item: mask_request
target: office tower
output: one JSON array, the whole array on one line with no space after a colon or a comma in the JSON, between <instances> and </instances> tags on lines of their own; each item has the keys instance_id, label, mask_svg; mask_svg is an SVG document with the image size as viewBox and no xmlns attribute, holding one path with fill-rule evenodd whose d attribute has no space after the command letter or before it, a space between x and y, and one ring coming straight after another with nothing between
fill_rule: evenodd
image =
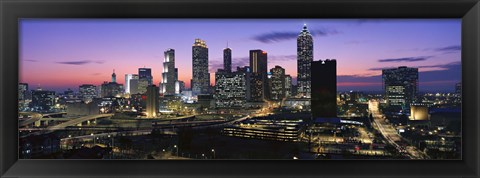
<instances>
[{"instance_id":1,"label":"office tower","mask_svg":"<svg viewBox=\"0 0 480 178\"><path fill-rule=\"evenodd\" d=\"M23 101L28 99L28 84L26 83L19 83L18 90L18 101Z\"/></svg>"},{"instance_id":2,"label":"office tower","mask_svg":"<svg viewBox=\"0 0 480 178\"><path fill-rule=\"evenodd\" d=\"M113 69L113 72L111 76L112 76L112 80L111 81L112 83L116 83L116 78L115 69Z\"/></svg>"},{"instance_id":3,"label":"office tower","mask_svg":"<svg viewBox=\"0 0 480 178\"><path fill-rule=\"evenodd\" d=\"M291 97L292 95L292 77L289 75L285 75L285 97Z\"/></svg>"},{"instance_id":4,"label":"office tower","mask_svg":"<svg viewBox=\"0 0 480 178\"><path fill-rule=\"evenodd\" d=\"M181 94L184 90L185 92L185 83L182 81L177 81L176 85L176 89L175 93L177 94Z\"/></svg>"},{"instance_id":5,"label":"office tower","mask_svg":"<svg viewBox=\"0 0 480 178\"><path fill-rule=\"evenodd\" d=\"M147 91L147 87L150 85L148 84L149 82L147 78L141 78L143 79L139 79L137 83L137 93L140 94L145 94Z\"/></svg>"},{"instance_id":6,"label":"office tower","mask_svg":"<svg viewBox=\"0 0 480 178\"><path fill-rule=\"evenodd\" d=\"M411 103L415 102L418 91L418 68L411 68L403 66L397 68L391 69L386 69L382 70L383 85L385 93L385 97L388 106L395 106L401 109L409 109Z\"/></svg>"},{"instance_id":7,"label":"office tower","mask_svg":"<svg viewBox=\"0 0 480 178\"><path fill-rule=\"evenodd\" d=\"M55 104L55 92L53 91L49 91L38 89L36 90L32 90L32 100L31 104L33 109L36 111L49 111Z\"/></svg>"},{"instance_id":8,"label":"office tower","mask_svg":"<svg viewBox=\"0 0 480 178\"><path fill-rule=\"evenodd\" d=\"M199 39L195 39L195 41L192 47L192 73L193 71L191 82L192 91L193 95L204 94L209 94L210 90L210 75L208 67L208 49L206 44L204 40Z\"/></svg>"},{"instance_id":9,"label":"office tower","mask_svg":"<svg viewBox=\"0 0 480 178\"><path fill-rule=\"evenodd\" d=\"M321 60L312 62L311 65L312 72L311 73L311 110L313 119L318 118L331 118L337 116L337 107L336 103L337 99L337 87L336 64L336 60L334 59L330 60L328 59L323 61Z\"/></svg>"},{"instance_id":10,"label":"office tower","mask_svg":"<svg viewBox=\"0 0 480 178\"><path fill-rule=\"evenodd\" d=\"M250 68L249 66L246 66L242 67L237 67L237 72L240 72L244 74L245 76L245 96L247 101L250 101L250 98L252 98L251 93L251 89L250 91L251 85L251 75Z\"/></svg>"},{"instance_id":11,"label":"office tower","mask_svg":"<svg viewBox=\"0 0 480 178\"><path fill-rule=\"evenodd\" d=\"M164 53L163 71L162 76L162 80L160 84L160 94L167 95L177 94L176 93L176 85L178 77L178 70L175 66L175 50L173 49L167 49Z\"/></svg>"},{"instance_id":12,"label":"office tower","mask_svg":"<svg viewBox=\"0 0 480 178\"><path fill-rule=\"evenodd\" d=\"M258 49L256 50L250 50L250 56L249 54L250 64L250 70L251 74L250 79L250 98L248 98L249 101L260 102L265 100L268 93L267 68L267 52Z\"/></svg>"},{"instance_id":13,"label":"office tower","mask_svg":"<svg viewBox=\"0 0 480 178\"><path fill-rule=\"evenodd\" d=\"M214 98L215 100L215 106L218 108L241 108L245 106L246 96L246 73L241 71L231 72L226 71L222 69L218 69L218 70L215 74L215 83L216 81Z\"/></svg>"},{"instance_id":14,"label":"office tower","mask_svg":"<svg viewBox=\"0 0 480 178\"><path fill-rule=\"evenodd\" d=\"M227 44L227 48L224 49L223 52L224 71L227 72L231 72L232 58L232 51L230 48L229 49Z\"/></svg>"},{"instance_id":15,"label":"office tower","mask_svg":"<svg viewBox=\"0 0 480 178\"><path fill-rule=\"evenodd\" d=\"M146 101L146 105L147 117L149 118L153 118L157 117L157 115L159 108L159 88L155 85L151 85L147 87Z\"/></svg>"},{"instance_id":16,"label":"office tower","mask_svg":"<svg viewBox=\"0 0 480 178\"><path fill-rule=\"evenodd\" d=\"M133 78L129 80L130 90L129 88L130 92L130 95L137 94L139 94L139 90L138 92L139 86L139 79L137 78Z\"/></svg>"},{"instance_id":17,"label":"office tower","mask_svg":"<svg viewBox=\"0 0 480 178\"><path fill-rule=\"evenodd\" d=\"M88 84L84 84L79 86L79 93L80 97L85 103L89 103L93 101L94 98L96 98L97 94L96 86L94 85Z\"/></svg>"},{"instance_id":18,"label":"office tower","mask_svg":"<svg viewBox=\"0 0 480 178\"><path fill-rule=\"evenodd\" d=\"M139 75L135 74L125 74L125 93L131 94L135 94L137 93L132 93L131 91L132 89L130 81L133 79L137 79L137 80L139 79ZM136 89L135 90L136 92Z\"/></svg>"},{"instance_id":19,"label":"office tower","mask_svg":"<svg viewBox=\"0 0 480 178\"><path fill-rule=\"evenodd\" d=\"M311 63L313 60L313 40L312 36L309 32L306 25L304 25L303 29L300 33L297 38L297 88L297 92L300 97L310 98L311 92Z\"/></svg>"},{"instance_id":20,"label":"office tower","mask_svg":"<svg viewBox=\"0 0 480 178\"><path fill-rule=\"evenodd\" d=\"M279 66L275 66L274 68L270 69L271 76L270 79L271 84L270 93L270 99L276 101L277 101L281 100L285 98L286 89L285 82L285 69Z\"/></svg>"},{"instance_id":21,"label":"office tower","mask_svg":"<svg viewBox=\"0 0 480 178\"><path fill-rule=\"evenodd\" d=\"M139 79L146 79L147 81L147 85L153 85L153 77L151 73L151 69L149 68L139 68L138 71Z\"/></svg>"}]
</instances>

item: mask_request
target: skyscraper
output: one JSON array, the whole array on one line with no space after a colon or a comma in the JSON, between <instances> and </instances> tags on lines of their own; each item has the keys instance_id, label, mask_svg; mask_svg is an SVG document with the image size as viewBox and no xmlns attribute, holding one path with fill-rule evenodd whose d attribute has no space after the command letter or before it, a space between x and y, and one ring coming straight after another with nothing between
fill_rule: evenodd
<instances>
[{"instance_id":1,"label":"skyscraper","mask_svg":"<svg viewBox=\"0 0 480 178\"><path fill-rule=\"evenodd\" d=\"M317 61L313 61L311 64L312 71L311 84L311 111L313 119L318 118L331 118L337 116L337 106L336 102L337 88L336 63L335 59L330 60L328 59L323 61L321 60Z\"/></svg>"},{"instance_id":2,"label":"skyscraper","mask_svg":"<svg viewBox=\"0 0 480 178\"><path fill-rule=\"evenodd\" d=\"M214 98L215 100L215 106L218 108L240 108L245 106L246 96L246 73L241 71L232 72L228 72L222 69L218 69L218 70L215 74L215 83L216 81Z\"/></svg>"},{"instance_id":3,"label":"skyscraper","mask_svg":"<svg viewBox=\"0 0 480 178\"><path fill-rule=\"evenodd\" d=\"M125 93L131 94L135 94L137 93L132 93L131 90L132 90L131 87L131 80L134 79L138 80L139 78L140 77L136 74L125 74ZM135 91L137 90L136 88Z\"/></svg>"},{"instance_id":4,"label":"skyscraper","mask_svg":"<svg viewBox=\"0 0 480 178\"><path fill-rule=\"evenodd\" d=\"M195 41L192 47L192 73L193 71L191 83L192 91L193 95L204 94L209 94L210 90L210 75L208 67L208 49L206 44L204 40L199 39L195 39Z\"/></svg>"},{"instance_id":5,"label":"skyscraper","mask_svg":"<svg viewBox=\"0 0 480 178\"><path fill-rule=\"evenodd\" d=\"M49 91L38 89L36 90L32 90L32 100L31 104L33 109L36 111L49 111L55 104L55 91Z\"/></svg>"},{"instance_id":6,"label":"skyscraper","mask_svg":"<svg viewBox=\"0 0 480 178\"><path fill-rule=\"evenodd\" d=\"M411 68L404 66L392 69L383 69L382 72L383 85L385 93L385 97L388 106L397 106L402 107L399 109L406 109L410 108L411 103L415 102L418 92L418 68Z\"/></svg>"},{"instance_id":7,"label":"skyscraper","mask_svg":"<svg viewBox=\"0 0 480 178\"><path fill-rule=\"evenodd\" d=\"M285 97L291 97L292 95L292 77L289 75L285 75Z\"/></svg>"},{"instance_id":8,"label":"skyscraper","mask_svg":"<svg viewBox=\"0 0 480 178\"><path fill-rule=\"evenodd\" d=\"M226 72L231 72L232 58L232 51L228 46L223 50L223 54L224 70Z\"/></svg>"},{"instance_id":9,"label":"skyscraper","mask_svg":"<svg viewBox=\"0 0 480 178\"><path fill-rule=\"evenodd\" d=\"M311 63L313 60L313 40L312 36L309 32L306 25L304 25L303 29L300 33L297 38L297 88L297 92L299 96L304 97L310 98L311 92Z\"/></svg>"},{"instance_id":10,"label":"skyscraper","mask_svg":"<svg viewBox=\"0 0 480 178\"><path fill-rule=\"evenodd\" d=\"M159 88L155 85L151 85L147 87L146 101L146 105L147 117L149 118L153 118L157 117L157 114L159 110Z\"/></svg>"},{"instance_id":11,"label":"skyscraper","mask_svg":"<svg viewBox=\"0 0 480 178\"><path fill-rule=\"evenodd\" d=\"M23 101L27 99L28 97L28 84L26 83L19 83L18 90L18 101Z\"/></svg>"},{"instance_id":12,"label":"skyscraper","mask_svg":"<svg viewBox=\"0 0 480 178\"><path fill-rule=\"evenodd\" d=\"M175 50L173 49L167 49L164 53L163 71L162 76L162 80L160 84L160 93L165 95L169 95L177 93L176 90L176 85L178 78L178 70L175 66Z\"/></svg>"},{"instance_id":13,"label":"skyscraper","mask_svg":"<svg viewBox=\"0 0 480 178\"><path fill-rule=\"evenodd\" d=\"M108 82L106 81L101 85L100 89L101 97L120 97L123 93L124 92L123 85L121 84L116 83L116 75L114 71L113 70L112 77L112 82Z\"/></svg>"},{"instance_id":14,"label":"skyscraper","mask_svg":"<svg viewBox=\"0 0 480 178\"><path fill-rule=\"evenodd\" d=\"M250 98L247 99L250 101L257 101L255 102L263 101L267 95L268 90L267 73L268 72L267 65L267 52L266 52L262 50L259 49L255 50L250 50L250 62L250 70L251 74L250 79Z\"/></svg>"},{"instance_id":15,"label":"skyscraper","mask_svg":"<svg viewBox=\"0 0 480 178\"><path fill-rule=\"evenodd\" d=\"M139 68L138 71L139 79L146 79L147 81L147 85L152 85L153 83L153 77L151 73L151 69L149 68Z\"/></svg>"},{"instance_id":16,"label":"skyscraper","mask_svg":"<svg viewBox=\"0 0 480 178\"><path fill-rule=\"evenodd\" d=\"M270 99L276 101L281 100L286 97L285 96L286 87L285 86L285 69L279 66L275 66L274 68L270 69L270 73L272 74L270 79L271 83L270 94Z\"/></svg>"}]
</instances>

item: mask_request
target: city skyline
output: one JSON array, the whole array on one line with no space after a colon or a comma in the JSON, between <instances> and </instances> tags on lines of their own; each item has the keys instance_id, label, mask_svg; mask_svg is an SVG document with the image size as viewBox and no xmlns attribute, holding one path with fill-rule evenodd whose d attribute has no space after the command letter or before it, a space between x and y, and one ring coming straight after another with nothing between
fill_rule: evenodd
<instances>
[{"instance_id":1,"label":"city skyline","mask_svg":"<svg viewBox=\"0 0 480 178\"><path fill-rule=\"evenodd\" d=\"M159 85L163 69L163 52L170 48L175 49L176 66L178 70L178 80L183 81L189 88L192 71L192 44L196 38L204 39L208 47L210 83L215 84L215 71L223 66L223 49L227 47L232 48L232 68L248 66L248 50L261 49L268 52L268 70L277 65L285 68L285 73L291 75L296 82L297 70L296 39L305 23L313 36L314 61L329 59L338 59L337 86L339 90L382 91L381 69L405 66L419 68L419 83L420 91L454 91L454 84L461 81L460 54L460 19L434 20L386 20L382 19L360 20L301 20L297 19L271 20L233 20L229 23L225 20L180 20L176 19L148 20L47 20L23 19L21 21L20 67L20 82L30 84L32 90L39 85L45 89L63 91L70 88L76 91L81 84L101 85L104 81L109 81L112 69L116 71L118 83L123 84L125 74L135 74L137 69L143 67L152 68L153 84ZM171 30L165 32L161 26L171 24ZM190 26L195 26L196 31L191 31ZM253 25L260 28L246 28ZM415 36L422 36L421 41ZM83 30L73 30L79 27ZM114 28L110 33L105 33Z\"/></svg>"}]
</instances>

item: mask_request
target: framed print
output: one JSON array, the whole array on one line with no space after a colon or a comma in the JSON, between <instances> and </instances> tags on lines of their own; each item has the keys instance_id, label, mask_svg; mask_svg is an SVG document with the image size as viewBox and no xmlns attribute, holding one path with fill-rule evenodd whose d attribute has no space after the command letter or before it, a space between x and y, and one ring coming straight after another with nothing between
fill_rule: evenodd
<instances>
[{"instance_id":1,"label":"framed print","mask_svg":"<svg viewBox=\"0 0 480 178\"><path fill-rule=\"evenodd\" d=\"M1 107L1 175L7 177L97 176L210 177L350 177L359 175L370 177L419 176L478 177L478 140L479 24L479 1L337 1L259 1L205 1L201 2L179 1L73 1L1 1L2 40Z\"/></svg>"}]
</instances>

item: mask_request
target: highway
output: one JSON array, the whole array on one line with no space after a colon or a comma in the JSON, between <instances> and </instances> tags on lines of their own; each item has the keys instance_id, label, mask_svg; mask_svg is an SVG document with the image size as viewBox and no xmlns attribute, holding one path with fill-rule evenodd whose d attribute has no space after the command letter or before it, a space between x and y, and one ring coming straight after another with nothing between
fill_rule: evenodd
<instances>
[{"instance_id":1,"label":"highway","mask_svg":"<svg viewBox=\"0 0 480 178\"><path fill-rule=\"evenodd\" d=\"M47 129L50 130L60 130L66 128L64 127L72 126L83 123L84 122L100 118L109 117L113 116L113 114L99 114L95 115L91 115L82 117L75 119L70 120L66 122L53 126L48 127Z\"/></svg>"},{"instance_id":2,"label":"highway","mask_svg":"<svg viewBox=\"0 0 480 178\"><path fill-rule=\"evenodd\" d=\"M378 108L379 102L377 101L369 101L369 109L372 114L374 123L382 135L387 141L390 145L394 146L398 151L399 152L407 156L412 159L429 159L429 156L419 150L414 146L409 145L409 144L403 137L399 135L394 127L390 124L385 121L383 114L381 114Z\"/></svg>"}]
</instances>

